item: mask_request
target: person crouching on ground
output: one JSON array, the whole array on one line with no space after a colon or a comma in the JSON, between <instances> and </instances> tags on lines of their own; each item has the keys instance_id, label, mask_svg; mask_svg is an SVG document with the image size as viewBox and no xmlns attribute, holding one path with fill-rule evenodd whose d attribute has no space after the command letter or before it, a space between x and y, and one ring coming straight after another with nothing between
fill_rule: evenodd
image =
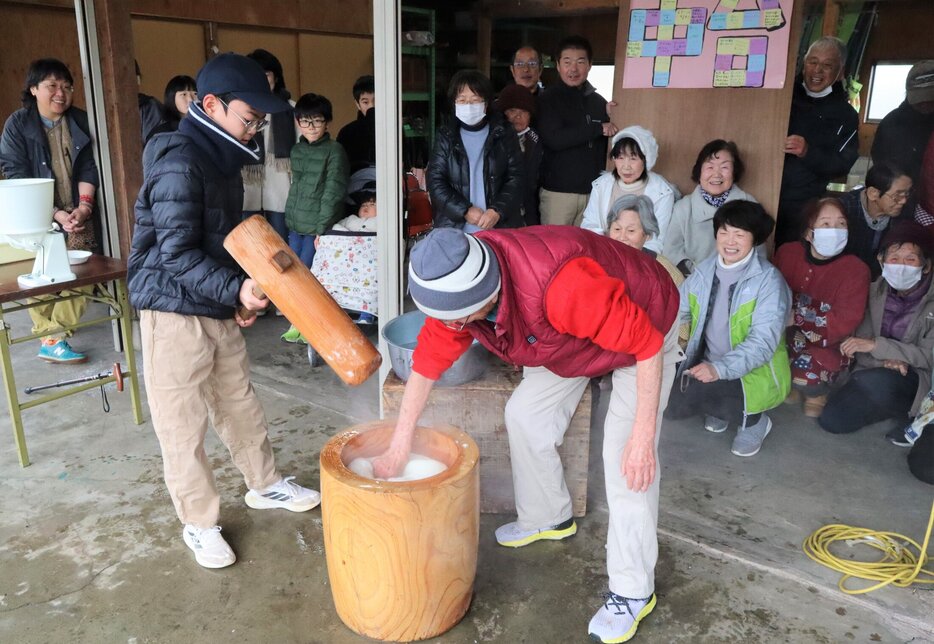
<instances>
[{"instance_id":1,"label":"person crouching on ground","mask_svg":"<svg viewBox=\"0 0 934 644\"><path fill-rule=\"evenodd\" d=\"M241 166L259 157L259 147L252 137L267 124L264 113L287 110L289 105L272 94L262 68L253 60L234 54L221 54L207 62L196 77L201 101L191 105L177 132L156 136L144 150L144 181L135 206L136 223L128 265L128 282L131 303L140 313L145 382L150 412L162 452L165 480L183 528L183 539L201 566L216 569L234 564L236 556L219 532L219 495L203 444L209 419L247 483L246 505L256 509L281 508L297 512L310 510L320 502L320 493L304 488L283 477L276 469L264 412L249 379L249 363L241 327L250 326L256 318L244 319L236 311L240 305L252 310L264 309L269 300L253 295L254 281L246 277L223 247L224 238L240 222L243 193Z\"/></svg>"},{"instance_id":2,"label":"person crouching on ground","mask_svg":"<svg viewBox=\"0 0 934 644\"><path fill-rule=\"evenodd\" d=\"M703 412L705 430L715 433L724 432L732 422L739 426L731 450L736 456L752 456L758 453L773 424L764 412L779 405L789 393L791 379L784 335L790 309L791 293L780 272L755 251L755 247L767 241L774 222L759 204L745 201L731 201L721 206L714 215L713 224L717 253L700 263L681 286L681 319L690 322L691 334L665 418L684 419Z\"/></svg>"},{"instance_id":3,"label":"person crouching on ground","mask_svg":"<svg viewBox=\"0 0 934 644\"><path fill-rule=\"evenodd\" d=\"M408 458L415 426L434 383L475 340L507 362L524 366L523 379L505 407L518 520L495 530L498 544L518 548L543 539L558 540L574 535L577 529L557 447L591 378L613 372L613 390L606 421L603 454L610 517L606 551L610 591L589 625L589 635L603 642L621 642L633 637L639 622L655 608L654 577L659 479L656 454L661 417L681 352L677 343L678 292L664 268L648 254L576 227L539 226L519 229L483 231L470 235L453 228L436 229L413 248L409 272L410 291L418 308L428 315L413 356L413 372L406 385L397 424L388 451L373 461L377 476L391 476L402 469Z\"/></svg>"}]
</instances>

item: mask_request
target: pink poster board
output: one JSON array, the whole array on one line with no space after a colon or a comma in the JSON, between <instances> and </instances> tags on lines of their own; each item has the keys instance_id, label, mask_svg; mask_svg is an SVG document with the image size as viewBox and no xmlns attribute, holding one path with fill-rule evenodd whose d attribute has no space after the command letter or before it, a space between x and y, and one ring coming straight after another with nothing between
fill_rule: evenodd
<instances>
[{"instance_id":1,"label":"pink poster board","mask_svg":"<svg viewBox=\"0 0 934 644\"><path fill-rule=\"evenodd\" d=\"M782 88L784 84L792 12L794 0L631 0L623 88Z\"/></svg>"}]
</instances>

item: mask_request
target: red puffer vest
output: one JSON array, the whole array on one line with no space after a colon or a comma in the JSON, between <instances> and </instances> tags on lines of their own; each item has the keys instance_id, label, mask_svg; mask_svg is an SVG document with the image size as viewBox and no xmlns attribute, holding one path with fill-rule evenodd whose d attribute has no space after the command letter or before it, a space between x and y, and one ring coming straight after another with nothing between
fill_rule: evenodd
<instances>
[{"instance_id":1,"label":"red puffer vest","mask_svg":"<svg viewBox=\"0 0 934 644\"><path fill-rule=\"evenodd\" d=\"M646 312L654 327L664 335L675 321L679 306L679 293L665 269L651 256L621 243L580 228L568 226L535 226L527 228L478 232L476 236L492 248L500 264L501 286L495 325L479 324L466 327L475 338L491 351L509 363L525 366L543 366L563 377L595 377L635 363L635 356L606 350L591 341L558 332L548 321L544 304L546 292L553 278L568 261L584 257L593 259L612 277L622 280L632 301ZM594 308L606 304L595 301Z\"/></svg>"}]
</instances>

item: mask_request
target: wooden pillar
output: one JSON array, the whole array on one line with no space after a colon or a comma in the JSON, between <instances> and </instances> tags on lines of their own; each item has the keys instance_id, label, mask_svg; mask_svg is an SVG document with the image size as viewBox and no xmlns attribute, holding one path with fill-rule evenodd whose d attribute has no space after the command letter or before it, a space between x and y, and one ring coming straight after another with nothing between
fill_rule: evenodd
<instances>
[{"instance_id":1,"label":"wooden pillar","mask_svg":"<svg viewBox=\"0 0 934 644\"><path fill-rule=\"evenodd\" d=\"M822 27L822 36L836 36L840 17L840 4L838 0L825 0L825 6Z\"/></svg>"},{"instance_id":2,"label":"wooden pillar","mask_svg":"<svg viewBox=\"0 0 934 644\"><path fill-rule=\"evenodd\" d=\"M486 76L490 78L491 70L492 27L492 20L489 13L485 12L478 13L477 28L477 69Z\"/></svg>"},{"instance_id":3,"label":"wooden pillar","mask_svg":"<svg viewBox=\"0 0 934 644\"><path fill-rule=\"evenodd\" d=\"M112 177L115 198L113 206L116 217L120 256L128 258L133 225L134 204L142 182L142 161L141 125L137 96L137 84L134 66L130 4L121 0L95 0L94 6L99 49L105 112L110 149L110 173Z\"/></svg>"}]
</instances>

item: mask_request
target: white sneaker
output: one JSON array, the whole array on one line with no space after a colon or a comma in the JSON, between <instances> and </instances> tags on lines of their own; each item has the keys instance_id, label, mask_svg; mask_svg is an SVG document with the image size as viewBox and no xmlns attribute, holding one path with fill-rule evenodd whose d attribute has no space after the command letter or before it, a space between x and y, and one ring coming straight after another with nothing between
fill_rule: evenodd
<instances>
[{"instance_id":1,"label":"white sneaker","mask_svg":"<svg viewBox=\"0 0 934 644\"><path fill-rule=\"evenodd\" d=\"M216 526L206 529L201 529L189 524L184 527L182 536L185 543L194 553L197 563L203 567L210 568L222 568L232 565L236 560L235 554L220 533L222 527Z\"/></svg>"},{"instance_id":2,"label":"white sneaker","mask_svg":"<svg viewBox=\"0 0 934 644\"><path fill-rule=\"evenodd\" d=\"M310 510L319 505L321 498L319 492L305 488L291 482L296 477L292 476L281 479L279 482L263 490L249 490L245 497L246 504L253 509L268 509L281 508L296 512L302 512Z\"/></svg>"},{"instance_id":3,"label":"white sneaker","mask_svg":"<svg viewBox=\"0 0 934 644\"><path fill-rule=\"evenodd\" d=\"M656 604L656 597L653 593L651 597L644 599L628 599L610 592L605 594L605 602L591 619L588 628L588 633L593 640L607 644L614 644L628 641L634 637L639 624L654 608Z\"/></svg>"},{"instance_id":4,"label":"white sneaker","mask_svg":"<svg viewBox=\"0 0 934 644\"><path fill-rule=\"evenodd\" d=\"M503 546L518 548L540 540L561 540L574 535L578 531L573 517L559 524L539 529L525 530L519 527L518 521L505 524L495 530L495 537L498 543Z\"/></svg>"}]
</instances>

